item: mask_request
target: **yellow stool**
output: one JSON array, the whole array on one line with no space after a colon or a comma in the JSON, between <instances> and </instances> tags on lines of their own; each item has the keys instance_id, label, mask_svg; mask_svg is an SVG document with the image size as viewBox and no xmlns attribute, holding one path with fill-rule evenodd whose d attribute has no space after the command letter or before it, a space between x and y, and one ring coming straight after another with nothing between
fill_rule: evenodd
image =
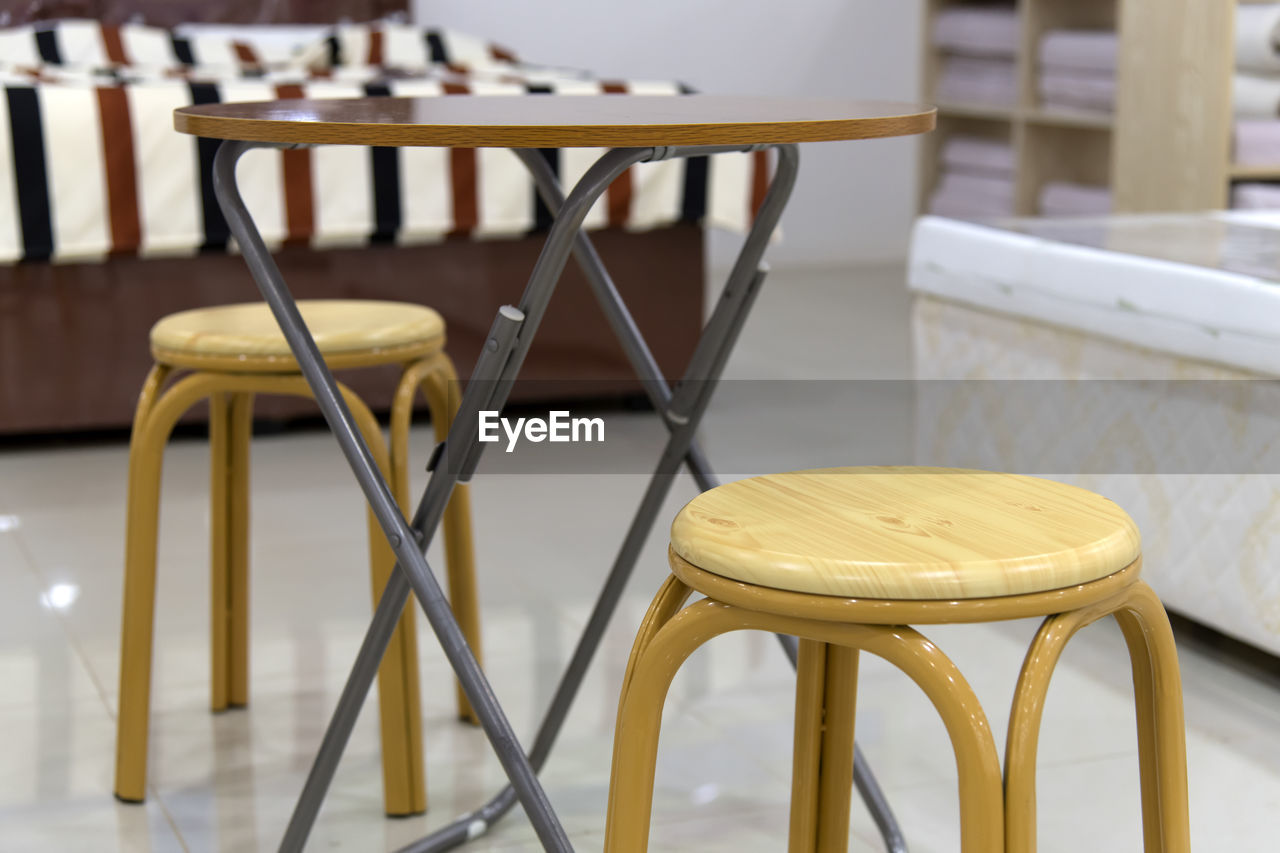
<instances>
[{"instance_id":1,"label":"yellow stool","mask_svg":"<svg viewBox=\"0 0 1280 853\"><path fill-rule=\"evenodd\" d=\"M124 801L145 799L160 480L164 447L175 423L195 403L208 397L211 462L212 674L211 706L215 712L248 703L248 515L249 459L253 394L312 395L266 304L256 303L185 311L164 317L151 330L151 349L156 362L141 391L131 437L127 510L125 576L115 794ZM416 393L424 391L438 441L445 438L454 413L449 385L457 377L444 349L446 324L435 310L413 304L363 300L299 301L299 307L329 367L336 369L402 364L402 373L392 407L389 449L368 406L344 385L341 392L402 508L409 503L408 432ZM401 619L379 671L379 686L385 805L388 815L404 815L424 812L426 803L414 614L411 602ZM450 600L466 637L479 656L480 636L468 489L458 485L443 519ZM375 602L394 567L395 558L370 513L371 570ZM457 690L460 716L476 721L461 689ZM166 386L176 370L186 372Z\"/></svg>"},{"instance_id":2,"label":"yellow stool","mask_svg":"<svg viewBox=\"0 0 1280 853\"><path fill-rule=\"evenodd\" d=\"M718 634L741 629L763 630L800 637L790 827L790 851L846 851L848 842L858 650L885 658L909 675L931 700L948 730L958 766L962 848L965 853L1035 850L1035 763L1040 720L1050 676L1067 640L1080 628L1111 613L1118 620L1128 646L1135 685L1145 851L1189 852L1183 709L1175 647L1167 616L1153 591L1140 579L1140 539L1133 521L1112 502L1082 489L1031 477L951 469L905 468L836 468L751 478L709 490L685 506L672 525L669 559L673 574L658 593L640 629L623 684L616 730L605 851L643 851L647 844L661 710L670 681L692 651ZM1003 777L989 723L974 694L950 659L908 624L999 621L1030 616L1046 617L1024 661L1014 698ZM693 591L707 597L685 607Z\"/></svg>"}]
</instances>

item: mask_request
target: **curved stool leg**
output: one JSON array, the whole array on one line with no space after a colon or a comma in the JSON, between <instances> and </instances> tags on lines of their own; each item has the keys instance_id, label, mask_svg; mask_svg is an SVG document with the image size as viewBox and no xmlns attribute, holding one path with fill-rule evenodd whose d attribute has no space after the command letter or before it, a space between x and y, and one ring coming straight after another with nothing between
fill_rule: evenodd
<instances>
[{"instance_id":1,"label":"curved stool leg","mask_svg":"<svg viewBox=\"0 0 1280 853\"><path fill-rule=\"evenodd\" d=\"M1172 633L1165 610L1149 586L1140 581L1111 598L1090 607L1046 618L1024 660L1011 712L1006 753L1006 836L1009 853L1033 853L1036 849L1036 760L1040 725L1050 678L1067 643L1078 630L1110 614L1115 616L1125 636L1132 662L1138 732L1145 847L1147 853L1187 853L1189 846L1185 744L1180 678Z\"/></svg>"},{"instance_id":2,"label":"curved stool leg","mask_svg":"<svg viewBox=\"0 0 1280 853\"><path fill-rule=\"evenodd\" d=\"M153 365L140 394L131 434L126 509L124 583L115 783L114 792L121 801L138 802L145 800L147 769L149 711L156 581L156 563L160 482L165 444L175 422L192 404L208 393L199 377L188 377L162 393L161 389L172 371L168 366Z\"/></svg>"},{"instance_id":3,"label":"curved stool leg","mask_svg":"<svg viewBox=\"0 0 1280 853\"><path fill-rule=\"evenodd\" d=\"M141 392L131 440L127 508L124 609L122 621L120 695L118 712L115 793L120 800L139 802L145 799L160 480L164 446L178 418L200 399L230 394L227 453L246 459L253 392L311 397L311 390L301 375L192 372L159 393L172 370L159 364L150 373ZM425 801L425 788L418 774L416 787L408 772L410 751L405 743L410 732L421 732L417 715L413 726L382 730L385 790L389 813L414 813L394 810ZM338 386L383 475L390 473L389 455L378 424L367 406L345 385ZM239 626L247 626L247 585L239 568L228 572L228 586L235 582L240 593L230 595ZM403 707L403 677L398 671L379 685L382 705ZM246 476L228 486L228 494L247 488L247 467L241 467ZM230 649L236 649L235 633L230 631ZM247 646L229 657L247 656Z\"/></svg>"},{"instance_id":4,"label":"curved stool leg","mask_svg":"<svg viewBox=\"0 0 1280 853\"><path fill-rule=\"evenodd\" d=\"M905 626L841 625L831 628L825 623L817 623L829 642L839 641L883 658L907 674L928 696L946 727L956 757L961 819L961 853L1001 853L1005 850L1002 775L989 722L976 696L953 662L933 643L915 630Z\"/></svg>"},{"instance_id":5,"label":"curved stool leg","mask_svg":"<svg viewBox=\"0 0 1280 853\"><path fill-rule=\"evenodd\" d=\"M674 614L690 593L683 583L673 576L664 583L643 622L632 652L624 679L614 736L614 746L604 846L605 853L642 853L647 849L662 711L671 681L686 658L705 641L728 629L700 631L704 600Z\"/></svg>"},{"instance_id":6,"label":"curved stool leg","mask_svg":"<svg viewBox=\"0 0 1280 853\"><path fill-rule=\"evenodd\" d=\"M1079 630L1106 613L1104 608L1099 614L1081 610L1046 617L1025 657L1015 689L1007 735L1005 761L1005 812L1006 846L1009 853L1035 853L1037 845L1036 826L1036 773L1039 732L1048 688L1052 674L1069 639Z\"/></svg>"},{"instance_id":7,"label":"curved stool leg","mask_svg":"<svg viewBox=\"0 0 1280 853\"><path fill-rule=\"evenodd\" d=\"M462 632L479 663L483 666L482 642L469 485L460 483L455 486L442 518L446 571L450 604ZM455 368L447 355L441 353L434 358L421 386L427 400L436 441L440 442L446 439L460 400L455 392L457 378ZM459 718L479 726L479 720L459 683L455 682Z\"/></svg>"},{"instance_id":8,"label":"curved stool leg","mask_svg":"<svg viewBox=\"0 0 1280 853\"><path fill-rule=\"evenodd\" d=\"M852 648L801 638L798 653L789 850L793 853L816 851L843 853L847 850L851 804L856 686L858 651Z\"/></svg>"},{"instance_id":9,"label":"curved stool leg","mask_svg":"<svg viewBox=\"0 0 1280 853\"><path fill-rule=\"evenodd\" d=\"M402 659L399 665L391 665L385 660L379 670L379 705L381 720L381 742L384 785L384 807L387 814L398 816L422 813L427 805L421 741L421 719L415 645L409 668ZM392 474L391 457L378 422L362 399L344 384L338 382L337 386L383 477L389 480ZM300 374L274 375L255 374L230 377L238 391L284 394L313 398L311 388ZM369 509L371 572L373 587L379 593L391 575L395 560L389 544L378 528L373 513Z\"/></svg>"},{"instance_id":10,"label":"curved stool leg","mask_svg":"<svg viewBox=\"0 0 1280 853\"><path fill-rule=\"evenodd\" d=\"M1181 683L1175 643L1168 617L1158 597L1148 585L1140 580L1114 614L1125 636L1133 667L1142 791L1145 850L1150 853L1190 853L1184 714Z\"/></svg>"},{"instance_id":11,"label":"curved stool leg","mask_svg":"<svg viewBox=\"0 0 1280 853\"><path fill-rule=\"evenodd\" d=\"M641 659L661 628L667 624L684 605L692 593L691 589L674 575L669 575L652 602L638 630L624 675L621 694L625 700L630 690L632 679Z\"/></svg>"},{"instance_id":12,"label":"curved stool leg","mask_svg":"<svg viewBox=\"0 0 1280 853\"><path fill-rule=\"evenodd\" d=\"M379 699L385 811L390 815L411 815L425 811L426 795L421 742L421 718L415 648L412 669L402 666L388 667L385 661L379 672ZM373 456L374 462L384 477L391 477L391 458L378 422L362 399L344 384L338 383L339 390ZM240 391L285 394L312 398L312 391L303 376L294 375L238 375L226 378ZM381 590L389 577L395 561L389 545L376 526L376 520L369 510L371 569L374 589Z\"/></svg>"},{"instance_id":13,"label":"curved stool leg","mask_svg":"<svg viewBox=\"0 0 1280 853\"><path fill-rule=\"evenodd\" d=\"M638 641L619 705L605 839L606 853L640 853L647 848L657 747L663 701L674 674L692 651L713 637L732 630L753 629L793 635L876 654L901 669L926 693L941 717L951 739L958 768L963 853L1004 853L1002 778L990 726L974 694L953 663L929 640L908 627L840 624L748 611L706 598L683 609L655 631L648 624L641 632L653 634L647 642ZM837 685L837 690L848 690L851 709L852 689ZM843 766L839 785L847 785Z\"/></svg>"}]
</instances>

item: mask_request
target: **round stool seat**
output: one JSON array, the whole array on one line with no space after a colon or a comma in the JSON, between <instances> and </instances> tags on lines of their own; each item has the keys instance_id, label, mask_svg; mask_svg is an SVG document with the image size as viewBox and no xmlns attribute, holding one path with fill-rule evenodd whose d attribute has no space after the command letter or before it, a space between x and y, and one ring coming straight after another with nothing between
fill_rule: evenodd
<instances>
[{"instance_id":1,"label":"round stool seat","mask_svg":"<svg viewBox=\"0 0 1280 853\"><path fill-rule=\"evenodd\" d=\"M153 325L150 336L152 355L159 362L185 368L239 371L297 371L297 364L268 306L264 303L246 303L188 310L168 315ZM371 300L300 300L297 305L321 353L332 368L360 367L408 361L441 350L444 344L445 322L432 308L409 303Z\"/></svg>"},{"instance_id":2,"label":"round stool seat","mask_svg":"<svg viewBox=\"0 0 1280 853\"><path fill-rule=\"evenodd\" d=\"M685 505L672 524L671 547L682 559L706 572L762 587L840 597L911 600L953 600L1045 592L1097 580L1124 569L1141 554L1137 525L1116 504L1087 490L1033 477L960 469L909 467L852 467L801 471L744 479L709 490Z\"/></svg>"}]
</instances>

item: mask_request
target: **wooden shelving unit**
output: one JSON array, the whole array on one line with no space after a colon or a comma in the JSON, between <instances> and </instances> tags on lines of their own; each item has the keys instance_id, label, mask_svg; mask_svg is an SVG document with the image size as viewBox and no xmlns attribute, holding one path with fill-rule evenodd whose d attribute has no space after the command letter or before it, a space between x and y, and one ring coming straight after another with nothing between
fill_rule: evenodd
<instances>
[{"instance_id":1,"label":"wooden shelving unit","mask_svg":"<svg viewBox=\"0 0 1280 853\"><path fill-rule=\"evenodd\" d=\"M1232 43L1235 0L1009 0L1019 17L1020 37L1016 58L1018 102L1007 106L938 103L935 93L943 55L932 43L933 19L944 8L965 4L965 0L927 0L924 39L924 98L939 107L938 131L923 145L920 207L924 211L939 176L939 150L952 133L1009 140L1015 155L1015 215L1037 215L1040 190L1050 181L1063 180L1111 187L1116 212L1199 210L1226 207L1232 180L1280 178L1280 168L1235 167L1230 162L1232 119L1229 84L1234 62ZM1044 33L1057 29L1115 29L1120 35L1115 112L1110 114L1043 109L1038 99L1039 46Z\"/></svg>"}]
</instances>

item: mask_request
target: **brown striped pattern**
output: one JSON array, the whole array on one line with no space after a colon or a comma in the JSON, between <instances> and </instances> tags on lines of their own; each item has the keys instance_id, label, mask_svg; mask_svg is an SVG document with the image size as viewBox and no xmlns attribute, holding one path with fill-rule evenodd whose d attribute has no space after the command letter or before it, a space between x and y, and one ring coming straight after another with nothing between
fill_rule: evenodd
<instances>
[{"instance_id":1,"label":"brown striped pattern","mask_svg":"<svg viewBox=\"0 0 1280 853\"><path fill-rule=\"evenodd\" d=\"M261 61L257 55L256 50L250 44L240 41L232 41L231 46L238 60L242 66L257 67L261 65Z\"/></svg>"},{"instance_id":2,"label":"brown striped pattern","mask_svg":"<svg viewBox=\"0 0 1280 853\"><path fill-rule=\"evenodd\" d=\"M287 233L285 245L308 245L314 231L314 217L311 151L307 148L282 151L282 165ZM304 94L301 85L276 85L276 96L281 99L302 98Z\"/></svg>"},{"instance_id":3,"label":"brown striped pattern","mask_svg":"<svg viewBox=\"0 0 1280 853\"><path fill-rule=\"evenodd\" d=\"M753 223L765 199L768 190L770 166L768 151L759 151L754 153L752 162L753 172L751 182L750 219Z\"/></svg>"},{"instance_id":4,"label":"brown striped pattern","mask_svg":"<svg viewBox=\"0 0 1280 853\"><path fill-rule=\"evenodd\" d=\"M634 189L633 185L632 170L629 169L622 174L608 187L606 196L607 210L608 227L622 227L629 218L631 202ZM601 81L601 90L607 94L626 94L628 90L626 83L614 81Z\"/></svg>"},{"instance_id":5,"label":"brown striped pattern","mask_svg":"<svg viewBox=\"0 0 1280 853\"><path fill-rule=\"evenodd\" d=\"M110 62L117 65L126 65L130 64L124 48L118 26L101 25L101 36L105 54Z\"/></svg>"},{"instance_id":6,"label":"brown striped pattern","mask_svg":"<svg viewBox=\"0 0 1280 853\"><path fill-rule=\"evenodd\" d=\"M137 191L136 166L130 114L126 93L123 89L100 87L96 89L99 108L109 222L113 254L136 251L142 242Z\"/></svg>"},{"instance_id":7,"label":"brown striped pattern","mask_svg":"<svg viewBox=\"0 0 1280 853\"><path fill-rule=\"evenodd\" d=\"M479 223L478 170L476 151L472 148L451 148L449 152L453 216L454 228L446 235L451 238L466 237ZM445 95L469 94L469 87L464 84L445 82L442 86Z\"/></svg>"},{"instance_id":8,"label":"brown striped pattern","mask_svg":"<svg viewBox=\"0 0 1280 853\"><path fill-rule=\"evenodd\" d=\"M65 136L81 135L97 143L101 153L85 157L68 156L65 146L43 166L60 185L93 187L93 217L51 215L52 206L29 192L11 191L0 197L0 214L21 217L24 229L14 237L0 229L0 264L49 257L78 260L137 250L142 245L167 253L222 246L224 238L208 186L208 151L199 159L200 171L191 171L190 144L177 135L154 156L143 157L144 140L150 150L158 141L139 135L144 128L171 126L174 100L189 97L211 102L230 98L237 90L218 91L219 84L203 81L199 87L135 87L130 84L84 88L78 101L48 98L45 113L28 109L12 134L34 126L53 128ZM413 148L399 151L392 160L381 150L353 174L330 175L326 170L347 167L304 149L273 152L267 191L274 209L272 243L310 247L316 242L413 241L474 237L480 230L513 234L546 226L546 216L531 201L524 177L490 166L489 153L460 148L424 154ZM604 194L591 227L627 228L637 223L631 216L644 209L644 227L661 227L675 221L703 221L732 229L746 226L748 211L759 204L767 176L761 157L747 159L748 169L720 170L720 185L709 190L717 175L708 168L684 170L679 163L664 164L665 179L648 184L644 170L632 172ZM444 196L436 205L401 205L425 170ZM268 97L304 101L313 84L302 78L269 82ZM472 92L467 79L436 79L446 97ZM609 99L633 86L613 81L605 86ZM30 71L60 80L59 69L46 67ZM364 84L367 92L385 92L390 88L381 82ZM173 181L197 180L184 192L174 192ZM531 92L555 88L524 81ZM325 196L326 191L351 195L350 200ZM132 42L122 39L126 58L138 58L128 52ZM680 193L672 193L671 180L683 183ZM75 115L49 112L73 107ZM37 168L27 162L24 173L30 175Z\"/></svg>"}]
</instances>

